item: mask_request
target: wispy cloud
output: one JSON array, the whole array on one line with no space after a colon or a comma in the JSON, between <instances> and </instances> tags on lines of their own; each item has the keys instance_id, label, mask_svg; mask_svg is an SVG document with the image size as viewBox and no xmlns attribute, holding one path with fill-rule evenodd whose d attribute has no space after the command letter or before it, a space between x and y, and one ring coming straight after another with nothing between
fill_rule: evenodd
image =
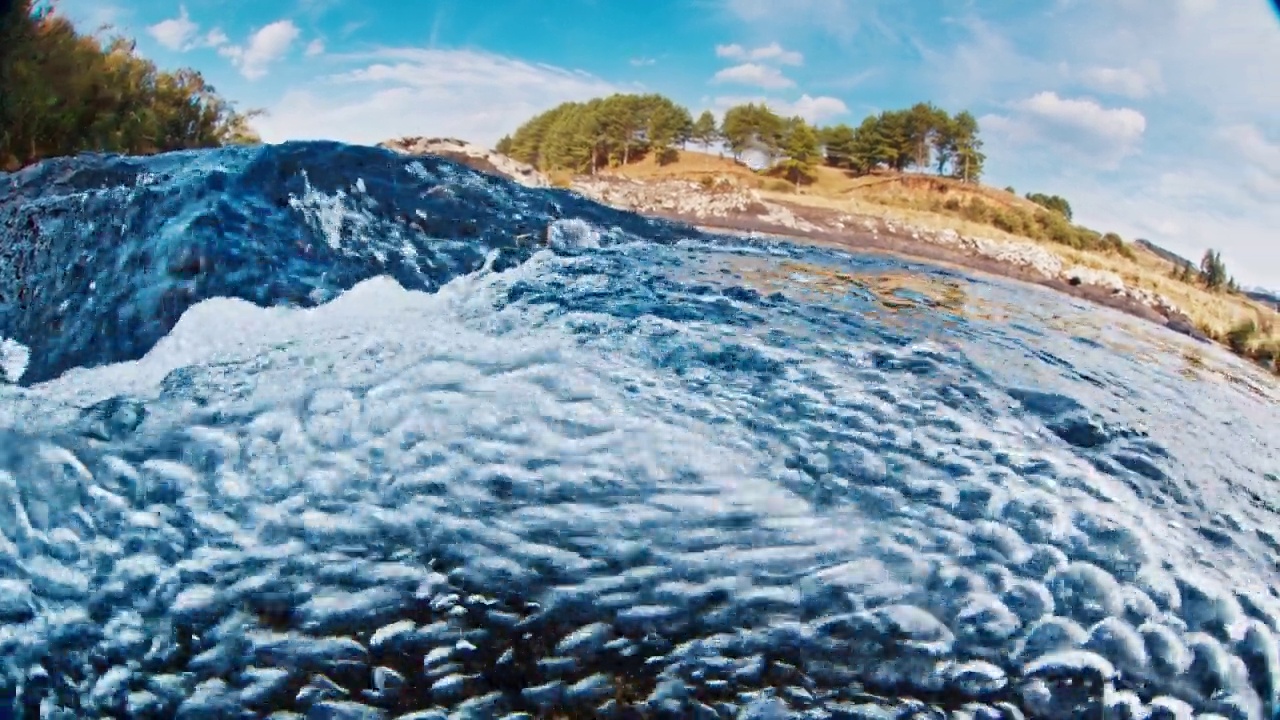
<instances>
[{"instance_id":1,"label":"wispy cloud","mask_svg":"<svg viewBox=\"0 0 1280 720\"><path fill-rule=\"evenodd\" d=\"M774 67L755 63L745 63L723 69L715 73L712 79L712 83L734 83L754 86L766 89L780 89L795 86L795 82L783 75L781 71Z\"/></svg>"},{"instance_id":2,"label":"wispy cloud","mask_svg":"<svg viewBox=\"0 0 1280 720\"><path fill-rule=\"evenodd\" d=\"M207 47L217 48L229 42L228 36L220 28L214 28L205 35L203 42Z\"/></svg>"},{"instance_id":3,"label":"wispy cloud","mask_svg":"<svg viewBox=\"0 0 1280 720\"><path fill-rule=\"evenodd\" d=\"M1144 69L1129 67L1107 67L1097 66L1085 67L1078 72L1079 79L1085 86L1098 92L1122 96L1133 99L1142 99L1159 90L1160 82L1158 67L1150 66Z\"/></svg>"},{"instance_id":4,"label":"wispy cloud","mask_svg":"<svg viewBox=\"0 0 1280 720\"><path fill-rule=\"evenodd\" d=\"M350 36L367 26L368 22L364 20L354 20L344 23L340 30L340 36L344 38L350 37Z\"/></svg>"},{"instance_id":5,"label":"wispy cloud","mask_svg":"<svg viewBox=\"0 0 1280 720\"><path fill-rule=\"evenodd\" d=\"M1242 168L1242 186L1257 200L1273 206L1275 199L1280 193L1280 139L1272 141L1258 124L1252 123L1243 123L1223 127L1216 134L1218 139L1233 156L1238 167Z\"/></svg>"},{"instance_id":6,"label":"wispy cloud","mask_svg":"<svg viewBox=\"0 0 1280 720\"><path fill-rule=\"evenodd\" d=\"M879 0L721 0L720 4L726 16L764 33L775 35L780 32L806 31L811 30L834 37L842 42L850 42L864 26L872 25L882 34L890 34L890 30L877 17Z\"/></svg>"},{"instance_id":7,"label":"wispy cloud","mask_svg":"<svg viewBox=\"0 0 1280 720\"><path fill-rule=\"evenodd\" d=\"M360 55L330 56L333 60L351 65L347 70L324 79L319 86L291 90L256 124L264 139L272 143L290 139L327 138L369 144L404 135L454 136L490 145L535 114L564 101L583 100L637 88L616 85L585 72L528 62L488 52L418 48L391 48Z\"/></svg>"},{"instance_id":8,"label":"wispy cloud","mask_svg":"<svg viewBox=\"0 0 1280 720\"><path fill-rule=\"evenodd\" d=\"M655 58L647 57L638 57L630 59L629 64L634 67L644 67L653 65L657 62Z\"/></svg>"},{"instance_id":9,"label":"wispy cloud","mask_svg":"<svg viewBox=\"0 0 1280 720\"><path fill-rule=\"evenodd\" d=\"M304 55L307 57L312 57L320 55L324 53L326 48L325 43L323 39L317 38L310 41L305 48Z\"/></svg>"}]
</instances>

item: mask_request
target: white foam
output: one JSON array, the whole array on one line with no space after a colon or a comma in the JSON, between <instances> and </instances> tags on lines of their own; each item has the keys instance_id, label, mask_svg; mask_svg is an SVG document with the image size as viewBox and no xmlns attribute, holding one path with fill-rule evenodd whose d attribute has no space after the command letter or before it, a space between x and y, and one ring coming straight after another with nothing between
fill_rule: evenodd
<instances>
[{"instance_id":1,"label":"white foam","mask_svg":"<svg viewBox=\"0 0 1280 720\"><path fill-rule=\"evenodd\" d=\"M17 383L25 372L30 356L30 351L26 346L14 340L7 338L0 338L0 382Z\"/></svg>"}]
</instances>

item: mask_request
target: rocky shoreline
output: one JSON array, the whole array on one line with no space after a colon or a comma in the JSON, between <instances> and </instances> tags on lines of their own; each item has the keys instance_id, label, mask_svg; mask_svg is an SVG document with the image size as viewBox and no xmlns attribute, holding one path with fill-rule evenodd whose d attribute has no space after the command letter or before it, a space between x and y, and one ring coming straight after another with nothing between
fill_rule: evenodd
<instances>
[{"instance_id":1,"label":"rocky shoreline","mask_svg":"<svg viewBox=\"0 0 1280 720\"><path fill-rule=\"evenodd\" d=\"M890 252L930 261L941 262L1021 281L1034 283L1157 323L1203 341L1208 340L1177 305L1159 294L1129 286L1115 273L1065 263L1060 256L1036 243L965 236L953 230L934 231L867 216L860 216L766 200L753 191L722 180L708 188L699 183L687 181L644 182L612 177L576 179L571 189L607 205L721 231L778 235L816 241L854 250Z\"/></svg>"},{"instance_id":2,"label":"rocky shoreline","mask_svg":"<svg viewBox=\"0 0 1280 720\"><path fill-rule=\"evenodd\" d=\"M703 182L667 179L643 181L605 175L574 178L569 189L583 196L612 207L686 223L716 231L769 234L831 244L851 250L889 252L934 262L940 262L1046 287L1154 322L1202 341L1209 340L1176 304L1155 292L1129 286L1116 273L1065 263L1061 256L1036 243L962 235L954 230L935 231L871 216L863 216L768 199L725 176ZM438 155L531 187L551 187L552 181L533 167L491 150L457 139L409 137L386 141L381 146L401 153Z\"/></svg>"}]
</instances>

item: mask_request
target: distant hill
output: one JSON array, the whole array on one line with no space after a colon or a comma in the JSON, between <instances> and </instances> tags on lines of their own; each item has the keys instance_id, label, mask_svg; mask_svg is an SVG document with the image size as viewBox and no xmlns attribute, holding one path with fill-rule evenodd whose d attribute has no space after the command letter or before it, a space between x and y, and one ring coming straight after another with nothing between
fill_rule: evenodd
<instances>
[{"instance_id":1,"label":"distant hill","mask_svg":"<svg viewBox=\"0 0 1280 720\"><path fill-rule=\"evenodd\" d=\"M1189 264L1194 267L1198 267L1197 263L1193 262L1146 239L1139 238L1134 240L1134 244L1139 246L1146 250L1171 263L1179 265Z\"/></svg>"},{"instance_id":2,"label":"distant hill","mask_svg":"<svg viewBox=\"0 0 1280 720\"><path fill-rule=\"evenodd\" d=\"M1245 296L1255 301L1273 306L1280 310L1280 292L1273 291L1259 288L1253 289L1245 289L1241 291Z\"/></svg>"}]
</instances>

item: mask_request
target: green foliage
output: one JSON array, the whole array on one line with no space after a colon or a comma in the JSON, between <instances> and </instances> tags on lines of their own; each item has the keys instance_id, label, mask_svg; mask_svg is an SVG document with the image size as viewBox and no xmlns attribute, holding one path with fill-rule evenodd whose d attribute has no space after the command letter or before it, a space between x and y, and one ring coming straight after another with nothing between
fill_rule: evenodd
<instances>
[{"instance_id":1,"label":"green foliage","mask_svg":"<svg viewBox=\"0 0 1280 720\"><path fill-rule=\"evenodd\" d=\"M978 182L983 172L986 156L981 150L984 142L978 137L979 129L977 121L969 111L961 111L942 127L940 143L948 157L951 167L951 176L966 182ZM945 112L940 117L945 120ZM940 164L939 171L944 169Z\"/></svg>"},{"instance_id":2,"label":"green foliage","mask_svg":"<svg viewBox=\"0 0 1280 720\"><path fill-rule=\"evenodd\" d=\"M47 157L69 155L88 150L138 154L259 141L247 123L258 112L238 113L197 72L187 69L167 73L136 54L134 43L118 36L107 41L77 33L70 21L47 8L34 9L32 0L13 0L0 9L0 169L15 169Z\"/></svg>"},{"instance_id":3,"label":"green foliage","mask_svg":"<svg viewBox=\"0 0 1280 720\"><path fill-rule=\"evenodd\" d=\"M1052 211L1059 213L1069 221L1073 219L1073 214L1070 204L1066 199L1056 195L1046 195L1042 193L1027 193L1024 197L1028 200Z\"/></svg>"},{"instance_id":4,"label":"green foliage","mask_svg":"<svg viewBox=\"0 0 1280 720\"><path fill-rule=\"evenodd\" d=\"M786 124L783 119L766 106L749 103L729 108L725 113L721 126L721 134L735 159L740 159L743 153L750 150L756 150L764 153L771 162L779 157L786 128Z\"/></svg>"},{"instance_id":5,"label":"green foliage","mask_svg":"<svg viewBox=\"0 0 1280 720\"><path fill-rule=\"evenodd\" d=\"M719 138L719 131L713 114L708 110L704 110L694 123L691 129L691 140L704 146L709 146L716 142Z\"/></svg>"},{"instance_id":6,"label":"green foliage","mask_svg":"<svg viewBox=\"0 0 1280 720\"><path fill-rule=\"evenodd\" d=\"M1227 270L1218 252L1212 249L1208 249L1202 258L1200 266L1200 278L1207 288L1215 291L1223 289L1229 282Z\"/></svg>"},{"instance_id":7,"label":"green foliage","mask_svg":"<svg viewBox=\"0 0 1280 720\"><path fill-rule=\"evenodd\" d=\"M1227 332L1226 341L1229 347L1238 354L1245 354L1250 342L1258 333L1259 328L1255 319L1249 318L1236 324Z\"/></svg>"},{"instance_id":8,"label":"green foliage","mask_svg":"<svg viewBox=\"0 0 1280 720\"><path fill-rule=\"evenodd\" d=\"M840 124L833 126L818 129L817 137L822 147L825 162L828 166L852 169L856 150L857 135L854 129L846 124Z\"/></svg>"},{"instance_id":9,"label":"green foliage","mask_svg":"<svg viewBox=\"0 0 1280 720\"><path fill-rule=\"evenodd\" d=\"M1135 257L1132 247L1115 233L1101 234L1090 229L1072 224L1058 213L1044 210L1030 211L1016 207L1005 207L991 203L978 197L971 197L966 201L952 195L949 199L934 199L927 209L961 217L972 222L990 225L1011 234L1060 244L1083 250L1115 254L1131 259Z\"/></svg>"},{"instance_id":10,"label":"green foliage","mask_svg":"<svg viewBox=\"0 0 1280 720\"><path fill-rule=\"evenodd\" d=\"M691 140L705 146L721 140L736 160L751 151L764 153L773 169L782 171L795 182L802 182L819 162L863 175L880 169L932 171L974 183L981 177L985 160L975 117L964 110L953 116L930 103L918 103L908 109L884 111L866 118L856 128L843 124L818 129L803 123L806 129L796 134L797 119L785 120L764 104L746 103L727 109L718 128L710 111L703 111L695 121L686 109L659 95L615 95L582 103L565 103L532 118L500 143L500 151L545 169L561 168L577 171L627 163L656 151L659 163L675 157L670 148ZM586 116L567 125L556 120L578 112L584 108ZM588 144L589 151L568 149Z\"/></svg>"},{"instance_id":11,"label":"green foliage","mask_svg":"<svg viewBox=\"0 0 1280 720\"><path fill-rule=\"evenodd\" d=\"M777 166L798 188L802 181L812 181L814 168L821 156L818 133L802 119L796 117L787 121L782 146L784 157Z\"/></svg>"},{"instance_id":12,"label":"green foliage","mask_svg":"<svg viewBox=\"0 0 1280 720\"><path fill-rule=\"evenodd\" d=\"M646 129L646 137L651 147L656 151L659 164L664 164L675 159L674 144L684 144L692 134L693 121L688 110L673 103L656 104L649 114Z\"/></svg>"},{"instance_id":13,"label":"green foliage","mask_svg":"<svg viewBox=\"0 0 1280 720\"><path fill-rule=\"evenodd\" d=\"M863 175L881 168L902 172L909 169L927 170L969 181L975 181L980 177L986 155L982 154L976 119L964 110L953 117L931 104L919 103L906 110L886 111L867 117L855 128L844 124L821 128L818 133L828 166L845 169Z\"/></svg>"},{"instance_id":14,"label":"green foliage","mask_svg":"<svg viewBox=\"0 0 1280 720\"><path fill-rule=\"evenodd\" d=\"M593 171L607 165L625 164L655 152L660 163L670 161L676 156L674 146L693 139L694 122L686 109L659 95L634 95L616 94L582 103L567 102L538 115L521 125L511 136L500 141L501 152L546 170L561 169L577 172Z\"/></svg>"},{"instance_id":15,"label":"green foliage","mask_svg":"<svg viewBox=\"0 0 1280 720\"><path fill-rule=\"evenodd\" d=\"M1280 374L1280 341L1265 337L1274 330L1274 316L1255 318L1247 318L1238 322L1229 329L1224 336L1216 339L1223 342L1234 352L1257 363L1275 373Z\"/></svg>"}]
</instances>

